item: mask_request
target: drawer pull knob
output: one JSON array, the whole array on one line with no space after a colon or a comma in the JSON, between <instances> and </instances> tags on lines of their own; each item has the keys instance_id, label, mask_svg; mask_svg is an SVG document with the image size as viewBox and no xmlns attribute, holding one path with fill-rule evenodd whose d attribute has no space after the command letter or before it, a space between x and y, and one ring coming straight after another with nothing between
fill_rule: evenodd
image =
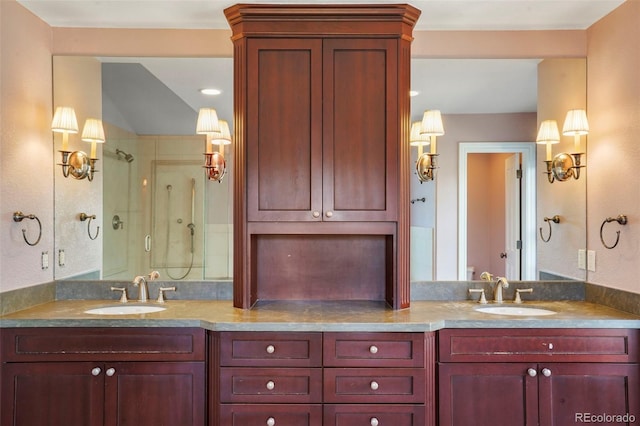
<instances>
[{"instance_id":1,"label":"drawer pull knob","mask_svg":"<svg viewBox=\"0 0 640 426\"><path fill-rule=\"evenodd\" d=\"M91 374L94 376L98 376L101 372L101 369L97 367L91 370Z\"/></svg>"},{"instance_id":2,"label":"drawer pull knob","mask_svg":"<svg viewBox=\"0 0 640 426\"><path fill-rule=\"evenodd\" d=\"M115 368L110 368L106 370L106 375L110 377L112 377L115 373L116 372Z\"/></svg>"},{"instance_id":3,"label":"drawer pull knob","mask_svg":"<svg viewBox=\"0 0 640 426\"><path fill-rule=\"evenodd\" d=\"M531 368L530 367L527 371L527 374L531 377L536 377L537 375L537 371L535 369Z\"/></svg>"},{"instance_id":4,"label":"drawer pull knob","mask_svg":"<svg viewBox=\"0 0 640 426\"><path fill-rule=\"evenodd\" d=\"M372 417L370 420L370 425L373 426L377 426L379 425L379 421L376 417Z\"/></svg>"},{"instance_id":5,"label":"drawer pull knob","mask_svg":"<svg viewBox=\"0 0 640 426\"><path fill-rule=\"evenodd\" d=\"M275 383L272 381L268 381L266 384L266 388L269 390L273 390L275 387Z\"/></svg>"},{"instance_id":6,"label":"drawer pull knob","mask_svg":"<svg viewBox=\"0 0 640 426\"><path fill-rule=\"evenodd\" d=\"M373 345L369 347L369 352L372 354L376 354L378 351L378 347L374 345Z\"/></svg>"},{"instance_id":7,"label":"drawer pull knob","mask_svg":"<svg viewBox=\"0 0 640 426\"><path fill-rule=\"evenodd\" d=\"M548 345L548 349L551 350L553 350L554 346L553 343L549 343Z\"/></svg>"},{"instance_id":8,"label":"drawer pull knob","mask_svg":"<svg viewBox=\"0 0 640 426\"><path fill-rule=\"evenodd\" d=\"M318 211L314 211L312 214L313 217L316 218L320 217L320 212Z\"/></svg>"},{"instance_id":9,"label":"drawer pull knob","mask_svg":"<svg viewBox=\"0 0 640 426\"><path fill-rule=\"evenodd\" d=\"M542 374L546 377L550 377L552 373L550 369L546 368L543 368L542 370Z\"/></svg>"},{"instance_id":10,"label":"drawer pull knob","mask_svg":"<svg viewBox=\"0 0 640 426\"><path fill-rule=\"evenodd\" d=\"M266 422L266 425L269 426L275 426L276 423L275 418L271 417L269 417Z\"/></svg>"},{"instance_id":11,"label":"drawer pull knob","mask_svg":"<svg viewBox=\"0 0 640 426\"><path fill-rule=\"evenodd\" d=\"M273 345L268 345L266 348L266 352L269 354L273 354L275 351L275 346Z\"/></svg>"},{"instance_id":12,"label":"drawer pull knob","mask_svg":"<svg viewBox=\"0 0 640 426\"><path fill-rule=\"evenodd\" d=\"M371 391L372 390L378 390L379 386L379 385L376 381L372 381L370 384Z\"/></svg>"},{"instance_id":13,"label":"drawer pull knob","mask_svg":"<svg viewBox=\"0 0 640 426\"><path fill-rule=\"evenodd\" d=\"M327 211L325 214L327 218L329 218L333 217L333 212L331 211Z\"/></svg>"}]
</instances>

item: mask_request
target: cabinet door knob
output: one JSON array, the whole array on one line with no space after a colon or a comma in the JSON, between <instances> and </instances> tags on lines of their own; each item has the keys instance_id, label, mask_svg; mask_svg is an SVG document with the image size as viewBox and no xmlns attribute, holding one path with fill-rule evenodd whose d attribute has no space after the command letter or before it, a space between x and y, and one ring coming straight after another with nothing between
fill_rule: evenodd
<instances>
[{"instance_id":1,"label":"cabinet door knob","mask_svg":"<svg viewBox=\"0 0 640 426\"><path fill-rule=\"evenodd\" d=\"M269 390L273 390L275 387L275 383L271 380L266 383L266 388Z\"/></svg>"},{"instance_id":2,"label":"cabinet door knob","mask_svg":"<svg viewBox=\"0 0 640 426\"><path fill-rule=\"evenodd\" d=\"M377 418L376 417L372 417L370 420L370 425L373 426L378 426L379 424L379 422Z\"/></svg>"},{"instance_id":3,"label":"cabinet door knob","mask_svg":"<svg viewBox=\"0 0 640 426\"><path fill-rule=\"evenodd\" d=\"M375 390L374 391L378 389L379 388L379 384L375 381L372 381L370 384L370 386L371 390Z\"/></svg>"},{"instance_id":4,"label":"cabinet door knob","mask_svg":"<svg viewBox=\"0 0 640 426\"><path fill-rule=\"evenodd\" d=\"M269 354L273 354L275 351L275 346L273 345L268 345L266 348L266 352Z\"/></svg>"},{"instance_id":5,"label":"cabinet door knob","mask_svg":"<svg viewBox=\"0 0 640 426\"><path fill-rule=\"evenodd\" d=\"M372 354L376 354L378 351L378 347L374 345L371 345L369 348L369 352Z\"/></svg>"},{"instance_id":6,"label":"cabinet door knob","mask_svg":"<svg viewBox=\"0 0 640 426\"><path fill-rule=\"evenodd\" d=\"M115 368L110 368L106 370L106 375L110 377L114 375L116 371Z\"/></svg>"},{"instance_id":7,"label":"cabinet door knob","mask_svg":"<svg viewBox=\"0 0 640 426\"><path fill-rule=\"evenodd\" d=\"M537 371L535 369L531 368L530 367L527 371L527 374L531 377L536 377L537 375Z\"/></svg>"},{"instance_id":8,"label":"cabinet door knob","mask_svg":"<svg viewBox=\"0 0 640 426\"><path fill-rule=\"evenodd\" d=\"M315 219L316 218L320 217L320 212L318 211L313 211L312 215Z\"/></svg>"},{"instance_id":9,"label":"cabinet door knob","mask_svg":"<svg viewBox=\"0 0 640 426\"><path fill-rule=\"evenodd\" d=\"M269 417L266 422L266 425L269 426L275 426L276 423L275 418L271 417Z\"/></svg>"},{"instance_id":10,"label":"cabinet door knob","mask_svg":"<svg viewBox=\"0 0 640 426\"><path fill-rule=\"evenodd\" d=\"M542 374L546 377L550 377L552 373L550 369L546 368L543 368L542 370Z\"/></svg>"},{"instance_id":11,"label":"cabinet door knob","mask_svg":"<svg viewBox=\"0 0 640 426\"><path fill-rule=\"evenodd\" d=\"M101 372L101 369L97 367L96 367L91 370L91 374L94 376L98 376Z\"/></svg>"},{"instance_id":12,"label":"cabinet door knob","mask_svg":"<svg viewBox=\"0 0 640 426\"><path fill-rule=\"evenodd\" d=\"M333 216L333 212L331 211L327 211L325 214L325 215L327 218L331 218Z\"/></svg>"}]
</instances>

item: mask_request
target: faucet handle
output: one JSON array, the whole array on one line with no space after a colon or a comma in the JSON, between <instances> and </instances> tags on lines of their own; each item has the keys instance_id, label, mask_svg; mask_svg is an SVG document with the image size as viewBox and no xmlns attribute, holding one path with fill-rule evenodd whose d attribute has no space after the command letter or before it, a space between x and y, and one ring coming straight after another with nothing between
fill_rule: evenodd
<instances>
[{"instance_id":1,"label":"faucet handle","mask_svg":"<svg viewBox=\"0 0 640 426\"><path fill-rule=\"evenodd\" d=\"M483 289L468 289L469 293L480 293L480 297L478 301L479 304L487 304L487 300L485 296L485 290Z\"/></svg>"},{"instance_id":2,"label":"faucet handle","mask_svg":"<svg viewBox=\"0 0 640 426\"><path fill-rule=\"evenodd\" d=\"M148 274L149 281L151 281L160 278L160 273L156 270L154 270Z\"/></svg>"},{"instance_id":3,"label":"faucet handle","mask_svg":"<svg viewBox=\"0 0 640 426\"><path fill-rule=\"evenodd\" d=\"M516 294L514 299L514 303L519 303L517 304L523 303L521 298L520 293L531 293L533 292L533 288L528 288L526 289L516 289Z\"/></svg>"},{"instance_id":4,"label":"faucet handle","mask_svg":"<svg viewBox=\"0 0 640 426\"><path fill-rule=\"evenodd\" d=\"M128 301L127 295L126 288L123 288L111 287L111 291L121 291L122 293L120 300L120 303L127 303Z\"/></svg>"},{"instance_id":5,"label":"faucet handle","mask_svg":"<svg viewBox=\"0 0 640 426\"><path fill-rule=\"evenodd\" d=\"M486 271L484 272L482 272L480 276L481 280L486 281L492 281L494 277L493 274L490 273Z\"/></svg>"},{"instance_id":6,"label":"faucet handle","mask_svg":"<svg viewBox=\"0 0 640 426\"><path fill-rule=\"evenodd\" d=\"M157 303L165 303L164 294L165 291L176 291L176 287L174 286L170 287L161 287L159 288L159 292L157 300Z\"/></svg>"}]
</instances>

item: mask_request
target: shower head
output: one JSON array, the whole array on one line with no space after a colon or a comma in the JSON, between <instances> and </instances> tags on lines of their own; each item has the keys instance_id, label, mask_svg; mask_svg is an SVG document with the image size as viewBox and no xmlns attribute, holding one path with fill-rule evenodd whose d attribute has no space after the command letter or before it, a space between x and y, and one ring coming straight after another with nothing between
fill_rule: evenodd
<instances>
[{"instance_id":1,"label":"shower head","mask_svg":"<svg viewBox=\"0 0 640 426\"><path fill-rule=\"evenodd\" d=\"M132 154L129 154L119 149L116 149L116 155L120 158L130 163L134 161L134 158Z\"/></svg>"}]
</instances>

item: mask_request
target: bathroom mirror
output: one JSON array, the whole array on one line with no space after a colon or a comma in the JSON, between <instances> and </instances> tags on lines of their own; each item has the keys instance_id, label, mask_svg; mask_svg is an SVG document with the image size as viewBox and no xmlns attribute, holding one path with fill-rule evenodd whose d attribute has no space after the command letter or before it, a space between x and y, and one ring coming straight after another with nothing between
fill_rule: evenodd
<instances>
[{"instance_id":1,"label":"bathroom mirror","mask_svg":"<svg viewBox=\"0 0 640 426\"><path fill-rule=\"evenodd\" d=\"M194 134L198 108L206 106L216 108L220 117L232 122L232 58L108 58L59 56L54 58L54 106L66 104L75 107L80 128L87 117L103 117L107 141L99 149L98 172L94 181L65 179L57 167L55 171L56 279L127 279L156 268L163 278L199 281L228 278L232 273L232 172L227 173L222 183L206 180L203 169L205 144L204 136ZM537 124L535 106L516 114L526 114L528 139L516 140L501 133L511 112L500 111L500 87L491 87L473 68L471 59L464 66L474 76L461 84L443 86L420 70L442 68L442 60L414 59L412 66L413 87L423 88L422 95L412 99L412 120L419 119L423 109L442 109L446 135L439 139L439 168L435 182L420 183L411 176L412 258L412 279L448 281L467 278L459 273L457 208L459 142L534 142ZM576 259L577 250L585 245L585 177L576 182L544 183L541 169L536 171L535 236L545 217L560 213L563 218L550 243L545 243L536 238L536 272L546 273L543 277L586 278L576 265L558 266L552 259ZM193 81L210 76L212 84L223 91L220 96L208 98L194 89ZM96 214L100 227L98 239L92 241L87 235L86 222L79 221L78 214ZM476 106L495 108L482 111L458 109L453 105L460 96ZM539 60L507 60L529 73L537 69ZM69 138L72 149L89 150L77 133ZM497 121L476 125L466 124L486 118L487 114L502 114ZM565 114L554 100L544 114ZM224 152L228 167L232 167L233 145ZM492 90L490 97L479 93L480 88ZM55 151L60 149L59 135L55 134ZM536 147L538 157L544 156L544 148ZM438 97L448 103L429 104ZM557 69L561 80L569 77ZM430 92L434 84L442 93ZM543 164L539 158L535 161L539 169ZM479 265L473 280L481 273ZM174 106L165 106L167 99Z\"/></svg>"}]
</instances>

